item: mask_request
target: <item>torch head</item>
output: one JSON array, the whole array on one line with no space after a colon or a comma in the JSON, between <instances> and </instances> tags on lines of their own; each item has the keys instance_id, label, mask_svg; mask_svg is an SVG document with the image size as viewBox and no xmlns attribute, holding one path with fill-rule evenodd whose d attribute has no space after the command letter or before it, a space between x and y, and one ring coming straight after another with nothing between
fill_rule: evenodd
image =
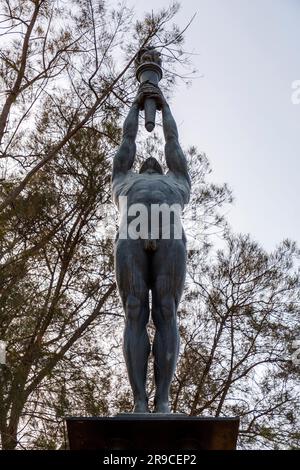
<instances>
[{"instance_id":1,"label":"torch head","mask_svg":"<svg viewBox=\"0 0 300 470\"><path fill-rule=\"evenodd\" d=\"M137 69L142 63L144 63L150 62L158 64L160 66L162 65L161 54L161 53L156 50L153 46L148 46L140 49L136 57L135 63Z\"/></svg>"},{"instance_id":2,"label":"torch head","mask_svg":"<svg viewBox=\"0 0 300 470\"><path fill-rule=\"evenodd\" d=\"M147 81L156 85L161 79L163 75L161 65L162 64L161 57L161 53L157 51L154 47L147 47L141 48L136 57L135 64L136 72L136 76L139 82L143 83Z\"/></svg>"}]
</instances>

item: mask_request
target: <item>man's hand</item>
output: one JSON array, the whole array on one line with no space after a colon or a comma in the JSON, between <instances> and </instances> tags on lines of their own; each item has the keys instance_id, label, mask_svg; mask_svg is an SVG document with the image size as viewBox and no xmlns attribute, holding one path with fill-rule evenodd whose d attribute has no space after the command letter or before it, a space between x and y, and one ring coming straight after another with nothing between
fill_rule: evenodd
<instances>
[{"instance_id":1,"label":"man's hand","mask_svg":"<svg viewBox=\"0 0 300 470\"><path fill-rule=\"evenodd\" d=\"M155 100L156 101L157 109L160 111L166 102L166 101L159 87L147 82L141 84L139 88L138 93L134 101L135 104L136 102L141 110L144 108L144 103L146 99L150 98Z\"/></svg>"}]
</instances>

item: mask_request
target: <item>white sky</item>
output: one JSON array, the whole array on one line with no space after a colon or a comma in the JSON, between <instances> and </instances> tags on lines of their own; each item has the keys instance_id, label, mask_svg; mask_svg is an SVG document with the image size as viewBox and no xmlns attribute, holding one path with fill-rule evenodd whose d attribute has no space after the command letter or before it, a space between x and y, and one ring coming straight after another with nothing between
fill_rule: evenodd
<instances>
[{"instance_id":1,"label":"white sky","mask_svg":"<svg viewBox=\"0 0 300 470\"><path fill-rule=\"evenodd\" d=\"M195 145L208 155L213 171L212 179L216 182L227 182L233 190L235 201L227 216L235 232L248 232L267 249L273 249L283 238L300 239L299 197L300 149L300 105L293 105L291 100L293 80L300 80L300 0L184 0L176 22L183 27L196 11L197 15L187 32L185 49L196 54L192 61L202 77L194 80L190 89L181 84L177 89L171 103L183 146ZM170 4L168 0L134 1L128 0L127 5L134 6L138 15L150 9L149 4L154 11Z\"/></svg>"}]
</instances>

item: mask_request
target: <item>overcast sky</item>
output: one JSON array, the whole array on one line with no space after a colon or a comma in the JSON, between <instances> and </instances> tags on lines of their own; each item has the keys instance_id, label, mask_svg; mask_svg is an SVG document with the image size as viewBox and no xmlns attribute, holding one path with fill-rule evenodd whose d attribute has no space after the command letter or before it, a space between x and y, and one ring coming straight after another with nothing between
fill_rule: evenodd
<instances>
[{"instance_id":1,"label":"overcast sky","mask_svg":"<svg viewBox=\"0 0 300 470\"><path fill-rule=\"evenodd\" d=\"M300 0L183 0L181 10L176 19L180 26L184 26L196 11L197 15L186 34L186 50L198 54L193 57L193 62L202 78L194 79L191 88L180 85L173 96L171 104L179 129L182 146L195 145L209 157L213 170L213 180L217 182L227 182L233 190L235 201L227 216L235 232L249 233L267 249L273 249L283 238L300 239L299 197L300 149L300 105L292 104L292 83L300 78ZM134 5L138 14L149 10L149 3L154 11L171 3L166 0L140 0L134 4L132 0L128 0L127 5Z\"/></svg>"}]
</instances>

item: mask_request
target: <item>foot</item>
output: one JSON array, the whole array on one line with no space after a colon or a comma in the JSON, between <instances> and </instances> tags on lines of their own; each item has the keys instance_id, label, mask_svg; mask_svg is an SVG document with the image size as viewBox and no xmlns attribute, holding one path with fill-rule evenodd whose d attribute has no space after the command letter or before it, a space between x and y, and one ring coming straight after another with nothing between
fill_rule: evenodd
<instances>
[{"instance_id":1,"label":"foot","mask_svg":"<svg viewBox=\"0 0 300 470\"><path fill-rule=\"evenodd\" d=\"M150 412L148 407L148 403L144 401L137 401L135 404L134 408L133 413L148 413Z\"/></svg>"},{"instance_id":2,"label":"foot","mask_svg":"<svg viewBox=\"0 0 300 470\"><path fill-rule=\"evenodd\" d=\"M157 402L155 405L154 413L162 413L169 414L171 412L170 409L168 402L167 401L165 402Z\"/></svg>"}]
</instances>

